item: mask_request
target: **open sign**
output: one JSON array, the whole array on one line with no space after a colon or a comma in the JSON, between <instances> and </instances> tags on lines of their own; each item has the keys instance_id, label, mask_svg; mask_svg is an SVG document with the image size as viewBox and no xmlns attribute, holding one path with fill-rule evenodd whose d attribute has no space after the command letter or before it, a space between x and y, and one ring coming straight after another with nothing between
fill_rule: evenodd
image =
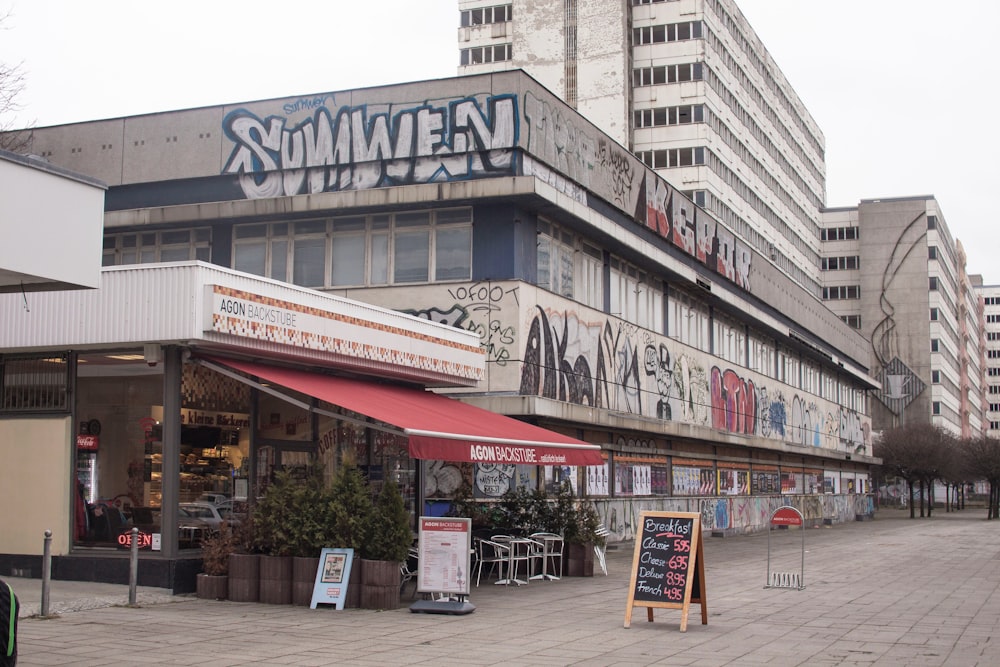
<instances>
[{"instance_id":1,"label":"open sign","mask_svg":"<svg viewBox=\"0 0 1000 667\"><path fill-rule=\"evenodd\" d=\"M143 549L152 550L153 534L139 530L136 537L138 548ZM117 540L120 548L131 548L131 543L132 533L130 529L129 531L120 534Z\"/></svg>"}]
</instances>

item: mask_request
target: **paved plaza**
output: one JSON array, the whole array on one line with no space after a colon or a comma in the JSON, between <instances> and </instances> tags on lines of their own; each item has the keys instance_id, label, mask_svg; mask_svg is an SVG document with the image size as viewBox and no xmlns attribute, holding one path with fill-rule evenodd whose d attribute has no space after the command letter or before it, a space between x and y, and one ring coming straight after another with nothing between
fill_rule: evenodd
<instances>
[{"instance_id":1,"label":"paved plaza","mask_svg":"<svg viewBox=\"0 0 1000 667\"><path fill-rule=\"evenodd\" d=\"M462 616L411 613L407 607L391 611L343 610L199 600L189 596L170 596L157 589L140 589L137 608L127 607L128 586L53 581L50 602L55 618L23 617L20 622L20 665L596 665L770 665L996 666L1000 658L1000 522L986 522L984 509L976 509L913 520L899 510L880 510L875 520L806 529L804 589L765 588L769 541L772 571L799 568L803 533L793 530L743 537L705 537L708 625L701 625L700 606L692 606L686 633L679 632L680 610L657 609L650 624L644 608L635 608L630 629L623 628L632 556L631 543L608 552L608 577L530 582L528 586L506 588L484 583L472 593L476 612ZM40 581L11 578L28 614L38 614Z\"/></svg>"}]
</instances>

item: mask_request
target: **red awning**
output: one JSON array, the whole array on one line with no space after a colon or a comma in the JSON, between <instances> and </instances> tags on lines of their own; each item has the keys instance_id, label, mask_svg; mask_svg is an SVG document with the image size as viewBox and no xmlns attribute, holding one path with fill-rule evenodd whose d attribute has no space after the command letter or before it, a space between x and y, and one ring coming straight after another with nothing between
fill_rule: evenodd
<instances>
[{"instance_id":1,"label":"red awning","mask_svg":"<svg viewBox=\"0 0 1000 667\"><path fill-rule=\"evenodd\" d=\"M413 458L473 462L489 462L543 465L599 465L604 463L600 447L446 397L428 391L226 359L216 358L211 361L398 427L408 436L410 453Z\"/></svg>"}]
</instances>

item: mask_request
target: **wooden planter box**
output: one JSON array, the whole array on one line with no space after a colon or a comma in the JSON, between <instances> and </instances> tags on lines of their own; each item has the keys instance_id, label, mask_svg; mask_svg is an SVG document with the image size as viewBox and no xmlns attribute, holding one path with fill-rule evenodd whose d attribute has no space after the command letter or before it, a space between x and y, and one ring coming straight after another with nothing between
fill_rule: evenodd
<instances>
[{"instance_id":1,"label":"wooden planter box","mask_svg":"<svg viewBox=\"0 0 1000 667\"><path fill-rule=\"evenodd\" d=\"M259 601L263 603L274 604L292 604L292 556L275 556L261 555L260 560L260 578Z\"/></svg>"},{"instance_id":2,"label":"wooden planter box","mask_svg":"<svg viewBox=\"0 0 1000 667\"><path fill-rule=\"evenodd\" d=\"M319 557L292 557L292 577L293 583L292 604L299 606L310 606L312 598L316 576L319 565Z\"/></svg>"},{"instance_id":3,"label":"wooden planter box","mask_svg":"<svg viewBox=\"0 0 1000 667\"><path fill-rule=\"evenodd\" d=\"M229 558L228 597L230 601L245 602L257 602L259 598L259 554L231 554Z\"/></svg>"},{"instance_id":4,"label":"wooden planter box","mask_svg":"<svg viewBox=\"0 0 1000 667\"><path fill-rule=\"evenodd\" d=\"M222 600L227 599L228 591L228 575L212 575L201 573L196 576L196 596L201 599Z\"/></svg>"},{"instance_id":5,"label":"wooden planter box","mask_svg":"<svg viewBox=\"0 0 1000 667\"><path fill-rule=\"evenodd\" d=\"M595 556L593 543L582 544L572 543L567 545L567 563L565 571L566 576L575 577L592 577L594 573L594 562Z\"/></svg>"},{"instance_id":6,"label":"wooden planter box","mask_svg":"<svg viewBox=\"0 0 1000 667\"><path fill-rule=\"evenodd\" d=\"M361 559L361 594L360 607L367 609L398 609L400 602L400 587L401 581L400 564L396 562L369 560Z\"/></svg>"}]
</instances>

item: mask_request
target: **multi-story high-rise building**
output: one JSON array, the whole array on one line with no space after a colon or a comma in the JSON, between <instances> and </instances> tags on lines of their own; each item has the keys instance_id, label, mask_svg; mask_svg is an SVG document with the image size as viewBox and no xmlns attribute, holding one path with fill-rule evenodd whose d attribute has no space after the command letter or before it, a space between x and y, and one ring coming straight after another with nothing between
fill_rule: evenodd
<instances>
[{"instance_id":1,"label":"multi-story high-rise building","mask_svg":"<svg viewBox=\"0 0 1000 667\"><path fill-rule=\"evenodd\" d=\"M981 351L983 387L984 432L993 438L1000 438L1000 285L983 285L982 276L971 276L976 291L980 297L982 312L981 316L983 325L982 338L983 343Z\"/></svg>"},{"instance_id":2,"label":"multi-story high-rise building","mask_svg":"<svg viewBox=\"0 0 1000 667\"><path fill-rule=\"evenodd\" d=\"M714 216L733 233L818 297L821 290L819 220L825 201L825 142L822 132L733 0L510 0L459 0L460 74L522 68Z\"/></svg>"},{"instance_id":3,"label":"multi-story high-rise building","mask_svg":"<svg viewBox=\"0 0 1000 667\"><path fill-rule=\"evenodd\" d=\"M873 427L879 429L916 421L938 424L958 436L978 436L983 425L978 298L965 271L965 254L960 243L953 238L934 196L863 200L858 206L824 210L822 237L823 300L847 324L861 331L870 342L869 367L873 375L882 379L883 388L872 402Z\"/></svg>"}]
</instances>

